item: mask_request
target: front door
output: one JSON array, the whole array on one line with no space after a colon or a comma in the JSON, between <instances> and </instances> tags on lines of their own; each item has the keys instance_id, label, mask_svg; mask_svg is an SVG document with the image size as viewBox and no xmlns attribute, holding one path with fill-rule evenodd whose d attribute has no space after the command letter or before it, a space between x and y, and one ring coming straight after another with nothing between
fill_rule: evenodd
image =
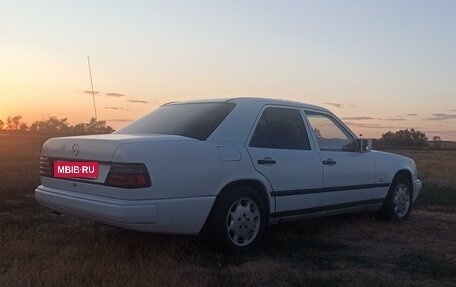
<instances>
[{"instance_id":1,"label":"front door","mask_svg":"<svg viewBox=\"0 0 456 287\"><path fill-rule=\"evenodd\" d=\"M375 160L373 154L369 152L359 152L355 139L341 123L334 117L330 114L321 112L307 111L305 113L312 129L314 138L319 148L324 177L324 188L322 194L321 210L327 210L367 205L372 199L375 185Z\"/></svg>"}]
</instances>

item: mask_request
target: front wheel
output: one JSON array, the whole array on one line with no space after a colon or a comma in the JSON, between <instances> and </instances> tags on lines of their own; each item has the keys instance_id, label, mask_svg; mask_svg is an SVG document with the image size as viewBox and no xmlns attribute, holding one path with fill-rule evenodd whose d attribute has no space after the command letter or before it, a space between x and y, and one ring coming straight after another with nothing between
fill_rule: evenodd
<instances>
[{"instance_id":1,"label":"front wheel","mask_svg":"<svg viewBox=\"0 0 456 287\"><path fill-rule=\"evenodd\" d=\"M225 250L230 252L237 251L247 251L256 247L263 236L267 225L267 214L264 201L255 189L248 186L238 186L222 195L217 201L214 207L211 223L211 232L217 244Z\"/></svg>"},{"instance_id":2,"label":"front wheel","mask_svg":"<svg viewBox=\"0 0 456 287\"><path fill-rule=\"evenodd\" d=\"M400 221L408 219L412 206L412 188L410 182L404 175L399 175L394 179L384 203L379 213L380 217L390 220L395 220Z\"/></svg>"}]
</instances>

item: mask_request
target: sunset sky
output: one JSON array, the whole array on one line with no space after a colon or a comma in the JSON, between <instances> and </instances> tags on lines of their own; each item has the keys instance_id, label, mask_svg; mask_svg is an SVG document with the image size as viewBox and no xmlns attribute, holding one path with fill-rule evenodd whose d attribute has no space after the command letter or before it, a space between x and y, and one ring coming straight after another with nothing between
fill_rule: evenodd
<instances>
[{"instance_id":1,"label":"sunset sky","mask_svg":"<svg viewBox=\"0 0 456 287\"><path fill-rule=\"evenodd\" d=\"M87 55L91 60L98 118L117 128L169 101L224 97L257 96L295 100L327 107L344 120L355 132L371 137L378 137L384 132L407 128L419 129L430 137L437 135L446 140L456 140L456 1L139 1L5 1L0 1L0 120L10 115L22 115L27 123L53 116L68 118L70 123L86 122L94 115L87 61Z\"/></svg>"}]
</instances>

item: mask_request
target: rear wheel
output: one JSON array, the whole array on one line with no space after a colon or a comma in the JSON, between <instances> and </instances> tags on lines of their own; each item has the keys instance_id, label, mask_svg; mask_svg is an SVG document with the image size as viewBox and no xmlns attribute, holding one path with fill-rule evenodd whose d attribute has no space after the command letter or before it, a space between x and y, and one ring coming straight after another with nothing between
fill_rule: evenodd
<instances>
[{"instance_id":1,"label":"rear wheel","mask_svg":"<svg viewBox=\"0 0 456 287\"><path fill-rule=\"evenodd\" d=\"M247 251L256 247L264 235L267 223L267 215L264 201L255 189L242 185L234 188L221 195L214 206L210 227L212 235L218 245L226 251L232 252L235 251Z\"/></svg>"},{"instance_id":2,"label":"rear wheel","mask_svg":"<svg viewBox=\"0 0 456 287\"><path fill-rule=\"evenodd\" d=\"M400 221L408 219L412 206L412 188L410 182L407 177L401 175L397 175L393 181L389 190L388 194L382 207L379 213L380 217L390 220L395 220Z\"/></svg>"}]
</instances>

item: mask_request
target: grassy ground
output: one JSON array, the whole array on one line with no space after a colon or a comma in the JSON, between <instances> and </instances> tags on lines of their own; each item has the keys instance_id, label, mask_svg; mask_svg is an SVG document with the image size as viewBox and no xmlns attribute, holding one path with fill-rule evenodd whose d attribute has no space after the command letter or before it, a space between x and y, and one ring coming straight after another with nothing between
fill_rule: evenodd
<instances>
[{"instance_id":1,"label":"grassy ground","mask_svg":"<svg viewBox=\"0 0 456 287\"><path fill-rule=\"evenodd\" d=\"M39 184L38 159L43 138L20 136L0 136L0 173L2 177L0 188L0 286L137 286L141 285L180 286L226 286L392 286L411 285L415 286L444 285L450 286L456 282L456 193L454 173L456 166L456 152L428 151L399 151L415 159L425 187L408 222L390 223L375 220L373 214L356 214L304 221L271 227L263 244L257 251L244 255L225 255L219 252L201 237L170 236L138 233L116 229L66 215L56 215L36 203L33 196L34 188Z\"/></svg>"}]
</instances>

